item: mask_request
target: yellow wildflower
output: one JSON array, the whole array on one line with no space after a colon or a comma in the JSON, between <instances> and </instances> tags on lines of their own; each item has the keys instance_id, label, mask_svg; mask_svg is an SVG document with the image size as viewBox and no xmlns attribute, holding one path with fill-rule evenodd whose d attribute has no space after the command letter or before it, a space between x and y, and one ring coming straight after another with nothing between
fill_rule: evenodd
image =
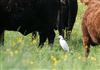
<instances>
[{"instance_id":1,"label":"yellow wildflower","mask_svg":"<svg viewBox=\"0 0 100 70\"><path fill-rule=\"evenodd\" d=\"M52 70L56 70L54 67Z\"/></svg>"},{"instance_id":2,"label":"yellow wildflower","mask_svg":"<svg viewBox=\"0 0 100 70\"><path fill-rule=\"evenodd\" d=\"M64 56L64 61L66 61L68 57L66 53Z\"/></svg>"},{"instance_id":3,"label":"yellow wildflower","mask_svg":"<svg viewBox=\"0 0 100 70\"><path fill-rule=\"evenodd\" d=\"M8 52L11 50L9 48L5 50Z\"/></svg>"},{"instance_id":4,"label":"yellow wildflower","mask_svg":"<svg viewBox=\"0 0 100 70\"><path fill-rule=\"evenodd\" d=\"M96 58L94 57L89 58L93 61L96 61Z\"/></svg>"},{"instance_id":5,"label":"yellow wildflower","mask_svg":"<svg viewBox=\"0 0 100 70\"><path fill-rule=\"evenodd\" d=\"M51 59L55 58L53 57L55 56L51 56Z\"/></svg>"},{"instance_id":6,"label":"yellow wildflower","mask_svg":"<svg viewBox=\"0 0 100 70\"><path fill-rule=\"evenodd\" d=\"M81 59L81 56L78 56L78 59Z\"/></svg>"},{"instance_id":7,"label":"yellow wildflower","mask_svg":"<svg viewBox=\"0 0 100 70\"><path fill-rule=\"evenodd\" d=\"M58 61L56 60L52 63L55 65L57 65Z\"/></svg>"},{"instance_id":8,"label":"yellow wildflower","mask_svg":"<svg viewBox=\"0 0 100 70\"><path fill-rule=\"evenodd\" d=\"M33 61L30 61L30 64L33 64Z\"/></svg>"},{"instance_id":9,"label":"yellow wildflower","mask_svg":"<svg viewBox=\"0 0 100 70\"><path fill-rule=\"evenodd\" d=\"M36 44L36 40L34 40L33 39L32 44Z\"/></svg>"},{"instance_id":10,"label":"yellow wildflower","mask_svg":"<svg viewBox=\"0 0 100 70\"><path fill-rule=\"evenodd\" d=\"M18 50L15 50L15 54L18 54Z\"/></svg>"},{"instance_id":11,"label":"yellow wildflower","mask_svg":"<svg viewBox=\"0 0 100 70\"><path fill-rule=\"evenodd\" d=\"M14 56L14 54L11 50L9 53L10 53L10 56Z\"/></svg>"},{"instance_id":12,"label":"yellow wildflower","mask_svg":"<svg viewBox=\"0 0 100 70\"><path fill-rule=\"evenodd\" d=\"M57 60L54 56L51 56L51 60L52 59L54 65L57 65L58 61Z\"/></svg>"},{"instance_id":13,"label":"yellow wildflower","mask_svg":"<svg viewBox=\"0 0 100 70\"><path fill-rule=\"evenodd\" d=\"M17 40L20 44L21 43L23 42L23 37L18 37Z\"/></svg>"}]
</instances>

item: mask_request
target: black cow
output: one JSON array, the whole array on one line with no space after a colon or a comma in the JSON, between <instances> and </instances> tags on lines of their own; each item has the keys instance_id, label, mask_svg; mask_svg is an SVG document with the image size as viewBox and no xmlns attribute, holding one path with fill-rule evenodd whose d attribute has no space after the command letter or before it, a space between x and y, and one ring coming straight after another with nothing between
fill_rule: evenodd
<instances>
[{"instance_id":1,"label":"black cow","mask_svg":"<svg viewBox=\"0 0 100 70\"><path fill-rule=\"evenodd\" d=\"M66 36L68 40L70 37L71 31L72 33L73 26L75 22L76 17L78 8L77 0L60 0L61 3L60 4L59 17L59 22L58 26L59 34L63 36L64 36L64 29L66 29Z\"/></svg>"},{"instance_id":2,"label":"black cow","mask_svg":"<svg viewBox=\"0 0 100 70\"><path fill-rule=\"evenodd\" d=\"M47 38L49 39L49 44L53 43L51 44L53 44L55 35L54 30L56 24L55 24L57 19L57 15L59 3L59 0L0 0L0 42L3 43L4 43L4 31L7 30L19 31L20 32L24 35L26 35L35 31L38 31L40 36L40 41L39 45L43 45Z\"/></svg>"}]
</instances>

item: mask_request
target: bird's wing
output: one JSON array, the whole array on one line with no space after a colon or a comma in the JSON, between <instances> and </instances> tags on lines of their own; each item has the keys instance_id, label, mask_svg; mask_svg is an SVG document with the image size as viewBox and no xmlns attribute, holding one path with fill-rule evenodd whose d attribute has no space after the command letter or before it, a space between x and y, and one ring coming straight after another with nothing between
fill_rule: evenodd
<instances>
[{"instance_id":1,"label":"bird's wing","mask_svg":"<svg viewBox=\"0 0 100 70\"><path fill-rule=\"evenodd\" d=\"M64 40L60 40L60 44L63 49L69 51L69 48L67 42Z\"/></svg>"}]
</instances>

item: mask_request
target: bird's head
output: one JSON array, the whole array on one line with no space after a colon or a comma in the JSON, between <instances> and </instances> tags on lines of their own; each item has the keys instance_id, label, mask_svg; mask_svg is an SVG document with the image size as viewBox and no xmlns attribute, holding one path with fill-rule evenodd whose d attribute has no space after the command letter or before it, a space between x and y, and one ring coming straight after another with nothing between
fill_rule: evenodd
<instances>
[{"instance_id":1,"label":"bird's head","mask_svg":"<svg viewBox=\"0 0 100 70\"><path fill-rule=\"evenodd\" d=\"M59 35L58 37L59 39L63 39L63 36Z\"/></svg>"}]
</instances>

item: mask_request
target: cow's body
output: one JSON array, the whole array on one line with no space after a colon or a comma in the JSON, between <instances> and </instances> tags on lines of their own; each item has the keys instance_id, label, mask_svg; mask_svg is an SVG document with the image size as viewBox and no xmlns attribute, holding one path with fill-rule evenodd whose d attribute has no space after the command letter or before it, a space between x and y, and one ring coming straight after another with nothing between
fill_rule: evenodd
<instances>
[{"instance_id":1,"label":"cow's body","mask_svg":"<svg viewBox=\"0 0 100 70\"><path fill-rule=\"evenodd\" d=\"M60 7L59 15L60 13L59 18L59 22L58 26L59 32L60 35L64 36L64 29L66 29L66 34L68 38L70 36L71 35L67 33L70 32L70 34L73 28L73 24L74 25L77 13L78 7L77 0L61 0ZM69 35L69 36L68 36L68 35Z\"/></svg>"},{"instance_id":2,"label":"cow's body","mask_svg":"<svg viewBox=\"0 0 100 70\"><path fill-rule=\"evenodd\" d=\"M40 45L44 43L47 37L53 37L49 40L53 42L49 42L52 43L53 43L55 35L54 30L52 29L54 29L57 17L58 5L58 1L60 0L0 0L0 22L3 22L1 23L0 24L0 31L1 35L4 31L5 30L9 30L18 31L22 33L24 35L26 35L32 32L37 31L40 33Z\"/></svg>"},{"instance_id":3,"label":"cow's body","mask_svg":"<svg viewBox=\"0 0 100 70\"><path fill-rule=\"evenodd\" d=\"M85 56L88 57L90 50L90 45L94 46L100 44L100 1L98 0L80 0L84 3L85 3L86 6L87 4L87 8L83 17L82 25L83 39L83 46L85 50Z\"/></svg>"}]
</instances>

